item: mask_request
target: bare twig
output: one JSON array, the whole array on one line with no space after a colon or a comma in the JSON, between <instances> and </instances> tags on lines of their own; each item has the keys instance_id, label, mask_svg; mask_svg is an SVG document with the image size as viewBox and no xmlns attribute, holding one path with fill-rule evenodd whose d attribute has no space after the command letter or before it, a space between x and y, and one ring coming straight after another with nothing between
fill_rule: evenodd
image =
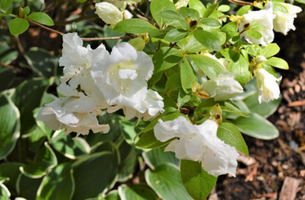
<instances>
[{"instance_id":1,"label":"bare twig","mask_svg":"<svg viewBox=\"0 0 305 200\"><path fill-rule=\"evenodd\" d=\"M64 25L75 23L86 20L93 20L98 19L98 16L96 15L88 15L90 16L85 16L77 18L72 20L66 21L55 21L54 24L58 26L66 26Z\"/></svg>"},{"instance_id":2,"label":"bare twig","mask_svg":"<svg viewBox=\"0 0 305 200\"><path fill-rule=\"evenodd\" d=\"M98 38L82 38L83 41L100 41L111 40L126 39L130 39L134 37L130 36L119 36L117 37L112 37Z\"/></svg>"},{"instance_id":3,"label":"bare twig","mask_svg":"<svg viewBox=\"0 0 305 200\"><path fill-rule=\"evenodd\" d=\"M252 3L250 2L248 2L240 0L228 0L229 2L234 4L242 6L247 5L252 5Z\"/></svg>"},{"instance_id":4,"label":"bare twig","mask_svg":"<svg viewBox=\"0 0 305 200\"><path fill-rule=\"evenodd\" d=\"M140 19L142 19L146 21L149 21L146 17L139 14L134 11L130 6L131 5L127 5L126 9L135 16Z\"/></svg>"},{"instance_id":5,"label":"bare twig","mask_svg":"<svg viewBox=\"0 0 305 200\"><path fill-rule=\"evenodd\" d=\"M65 34L61 32L53 29L45 26L36 22L29 19L27 19L30 23L34 24L42 28L50 31L58 34L62 36Z\"/></svg>"},{"instance_id":6,"label":"bare twig","mask_svg":"<svg viewBox=\"0 0 305 200\"><path fill-rule=\"evenodd\" d=\"M21 69L12 65L6 64L2 62L0 62L0 66L13 70L19 73L23 72L22 71Z\"/></svg>"}]
</instances>

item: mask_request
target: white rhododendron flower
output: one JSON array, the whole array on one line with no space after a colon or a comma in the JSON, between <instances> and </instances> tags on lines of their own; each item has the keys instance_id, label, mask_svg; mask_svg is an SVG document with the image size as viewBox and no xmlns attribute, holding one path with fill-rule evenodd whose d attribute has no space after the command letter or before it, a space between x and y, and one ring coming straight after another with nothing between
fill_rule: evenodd
<instances>
[{"instance_id":1,"label":"white rhododendron flower","mask_svg":"<svg viewBox=\"0 0 305 200\"><path fill-rule=\"evenodd\" d=\"M247 42L251 43L260 44L264 46L266 46L273 41L274 37L273 26L273 20L275 16L274 17L273 10L273 3L270 1L266 7L265 9L258 11L249 11L247 14L243 15L243 17L241 23L239 27L239 32L242 32L244 29L244 25L248 25L251 26L256 25L253 23L256 23L262 26L262 29L258 30L257 30L260 34L261 32L262 37L258 39L253 38L247 35L247 34L248 33L244 32L240 35L245 38Z\"/></svg>"},{"instance_id":2,"label":"white rhododendron flower","mask_svg":"<svg viewBox=\"0 0 305 200\"><path fill-rule=\"evenodd\" d=\"M64 67L63 71L64 75L61 78L61 83L59 87L61 93L67 96L79 96L83 94L82 92L89 94L94 90L95 84L91 76L91 66L94 61L94 57L102 57L107 52L105 48L102 44L96 49L92 50L90 46L83 47L83 42L79 36L75 33L68 33L63 36L63 45L62 56L59 60L59 65Z\"/></svg>"},{"instance_id":3,"label":"white rhododendron flower","mask_svg":"<svg viewBox=\"0 0 305 200\"><path fill-rule=\"evenodd\" d=\"M190 160L197 161L201 162L203 168L210 174L216 176L229 173L233 176L235 176L237 166L237 162L236 160L239 155L234 147L226 144L221 140L217 136L217 131L218 127L217 123L211 120L206 120L203 124L199 125L194 125L187 121L184 117L180 116L174 120L164 122L160 119L158 124L154 128L154 133L156 138L162 142L166 141L173 138L178 138L170 142L164 151L171 151L175 152L177 158Z\"/></svg>"},{"instance_id":4,"label":"white rhododendron flower","mask_svg":"<svg viewBox=\"0 0 305 200\"><path fill-rule=\"evenodd\" d=\"M123 20L123 15L122 13L117 7L110 3L106 2L95 3L96 12L95 13L106 23L112 25L114 25Z\"/></svg>"},{"instance_id":5,"label":"white rhododendron flower","mask_svg":"<svg viewBox=\"0 0 305 200\"><path fill-rule=\"evenodd\" d=\"M276 78L271 74L264 69L262 68L260 69L259 69L256 75L256 78L258 90L258 99L260 103L265 102L269 102L269 101L274 99L278 99L280 94L280 91L278 83L279 82L281 78Z\"/></svg>"},{"instance_id":6,"label":"white rhododendron flower","mask_svg":"<svg viewBox=\"0 0 305 200\"><path fill-rule=\"evenodd\" d=\"M96 103L90 98L86 96L78 97L71 97L59 98L51 103L45 105L39 112L37 116L37 120L43 121L49 129L55 130L62 129L66 129L66 134L72 132L76 132L78 137L79 134L87 135L91 129L95 133L100 132L107 133L110 129L109 125L101 125L98 123L97 116L101 114L100 110L96 108Z\"/></svg>"},{"instance_id":7,"label":"white rhododendron flower","mask_svg":"<svg viewBox=\"0 0 305 200\"><path fill-rule=\"evenodd\" d=\"M147 110L147 106L143 102L145 101L147 94L147 82L152 75L154 67L152 60L148 55L143 52L137 51L128 43L124 42L113 48L110 56L101 59L93 65L91 73L94 80L104 96L106 101L110 105L117 106L121 108L125 107L127 111L133 109L141 113L145 113Z\"/></svg>"},{"instance_id":8,"label":"white rhododendron flower","mask_svg":"<svg viewBox=\"0 0 305 200\"><path fill-rule=\"evenodd\" d=\"M300 7L285 3L279 3L284 6L285 6L288 11L288 13L281 12L279 11L275 11L274 13L276 16L274 20L273 21L274 27L274 31L283 33L285 36L291 30L295 30L295 27L293 23L295 18L298 16L296 14L301 12L302 10Z\"/></svg>"},{"instance_id":9,"label":"white rhododendron flower","mask_svg":"<svg viewBox=\"0 0 305 200\"><path fill-rule=\"evenodd\" d=\"M243 89L239 82L235 80L235 76L233 73L227 72L223 72L219 74L217 78L211 79L202 83L202 89L208 93L209 95L215 99L215 101L221 101L229 99L237 95L238 94L243 92Z\"/></svg>"}]
</instances>

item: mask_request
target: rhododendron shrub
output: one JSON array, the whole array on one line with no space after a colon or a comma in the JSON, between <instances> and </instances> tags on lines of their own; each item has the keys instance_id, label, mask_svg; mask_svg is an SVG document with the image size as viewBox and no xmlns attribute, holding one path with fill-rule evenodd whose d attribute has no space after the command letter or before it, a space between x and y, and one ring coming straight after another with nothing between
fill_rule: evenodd
<instances>
[{"instance_id":1,"label":"rhododendron shrub","mask_svg":"<svg viewBox=\"0 0 305 200\"><path fill-rule=\"evenodd\" d=\"M295 29L294 20L302 10L299 6L279 1L262 1L246 2L232 0L228 3L211 2L206 4L199 0L141 0L127 1L111 0L94 2L79 0L79 2L67 3L78 16L59 22L55 12L50 18L45 12L51 9L43 1L26 5L4 1L0 3L0 16L14 38L19 51L1 60L0 77L16 76L8 70L17 70L20 75L27 66L31 69L25 72L27 80L20 80L1 90L0 103L0 121L0 187L0 193L6 199L17 197L34 199L206 199L215 185L219 175L228 175L235 177L240 155L250 156L242 133L261 139L272 139L278 136L278 130L265 119L275 111L281 100L279 85L281 77L274 68L288 70L287 61L275 56L281 50L274 41L275 31L285 35ZM61 42L59 57L46 51L38 48L23 49L22 33L29 29L28 34L34 34L37 27L50 33L47 39L56 38ZM21 68L13 66L19 61ZM16 158L19 151L24 153Z\"/></svg>"}]
</instances>

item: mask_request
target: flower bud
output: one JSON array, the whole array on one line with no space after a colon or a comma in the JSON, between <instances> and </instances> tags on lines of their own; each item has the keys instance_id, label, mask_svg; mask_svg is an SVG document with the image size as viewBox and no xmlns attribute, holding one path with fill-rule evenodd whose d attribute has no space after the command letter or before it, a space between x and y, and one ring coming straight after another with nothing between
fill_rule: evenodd
<instances>
[{"instance_id":1,"label":"flower bud","mask_svg":"<svg viewBox=\"0 0 305 200\"><path fill-rule=\"evenodd\" d=\"M117 7L110 3L106 2L103 2L95 4L96 12L95 12L104 22L113 26L117 23L123 20L123 15L119 9Z\"/></svg>"}]
</instances>

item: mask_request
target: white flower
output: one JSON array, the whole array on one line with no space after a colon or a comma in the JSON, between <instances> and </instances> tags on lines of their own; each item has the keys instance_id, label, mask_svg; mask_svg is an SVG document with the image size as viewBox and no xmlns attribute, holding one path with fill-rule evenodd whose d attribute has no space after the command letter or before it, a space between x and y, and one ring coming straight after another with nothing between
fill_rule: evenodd
<instances>
[{"instance_id":1,"label":"white flower","mask_svg":"<svg viewBox=\"0 0 305 200\"><path fill-rule=\"evenodd\" d=\"M233 73L227 72L223 72L219 74L217 78L208 80L208 81L202 83L202 89L208 93L209 95L215 99L215 101L221 101L229 99L237 95L238 94L243 92L243 89L239 82L235 80L235 76Z\"/></svg>"},{"instance_id":2,"label":"white flower","mask_svg":"<svg viewBox=\"0 0 305 200\"><path fill-rule=\"evenodd\" d=\"M122 13L117 7L110 3L106 2L95 3L96 12L95 13L106 23L112 25L114 25L123 20L123 15Z\"/></svg>"},{"instance_id":3,"label":"white flower","mask_svg":"<svg viewBox=\"0 0 305 200\"><path fill-rule=\"evenodd\" d=\"M164 151L171 151L175 152L177 158L182 159L186 159L201 162L202 166L208 173L212 175L217 176L228 173L234 176L236 171L237 163L236 159L239 155L234 147L226 144L221 140L217 136L217 131L218 127L217 123L211 120L206 120L203 124L199 125L194 125L188 122L184 117L180 116L174 120L164 122L160 119L159 122L154 128L154 133L156 138L162 142L166 141L173 138L178 138L170 142Z\"/></svg>"},{"instance_id":4,"label":"white flower","mask_svg":"<svg viewBox=\"0 0 305 200\"><path fill-rule=\"evenodd\" d=\"M268 73L265 69L261 68L262 69L259 69L256 75L258 91L258 99L260 103L265 102L269 102L269 101L274 99L278 99L280 94L280 91L278 83L279 82L281 78L278 79L273 76L272 74Z\"/></svg>"},{"instance_id":5,"label":"white flower","mask_svg":"<svg viewBox=\"0 0 305 200\"><path fill-rule=\"evenodd\" d=\"M59 87L61 93L67 96L80 96L84 93L89 94L94 90L95 84L91 76L91 65L97 58L101 58L109 53L105 49L104 45L100 45L96 50L92 50L90 46L83 47L83 43L80 37L75 33L68 33L63 36L63 45L62 56L59 60L59 66L65 66L63 70L64 74L61 78L61 83Z\"/></svg>"},{"instance_id":6,"label":"white flower","mask_svg":"<svg viewBox=\"0 0 305 200\"><path fill-rule=\"evenodd\" d=\"M152 75L154 67L152 60L148 55L143 52L137 51L130 44L125 42L113 48L111 55L100 59L98 62L94 63L91 72L92 76L105 98L108 104L111 105L133 109L142 113L146 112L147 108L143 103L147 95L147 81Z\"/></svg>"},{"instance_id":7,"label":"white flower","mask_svg":"<svg viewBox=\"0 0 305 200\"><path fill-rule=\"evenodd\" d=\"M112 113L120 109L122 109L124 113L126 119L131 119L135 117L137 117L139 120L143 118L146 121L153 117L157 116L158 114L163 112L165 110L163 109L164 105L163 98L155 91L149 89L147 92L146 97L142 103L142 105L146 108L145 112L140 112L133 108L124 106L118 106L108 107L108 110L106 110L110 113Z\"/></svg>"},{"instance_id":8,"label":"white flower","mask_svg":"<svg viewBox=\"0 0 305 200\"><path fill-rule=\"evenodd\" d=\"M114 5L118 8L122 10L123 8L124 10L126 6L128 1L129 2L139 3L143 0L131 0L133 1L129 0L105 0L108 2Z\"/></svg>"},{"instance_id":9,"label":"white flower","mask_svg":"<svg viewBox=\"0 0 305 200\"><path fill-rule=\"evenodd\" d=\"M253 26L255 22L256 23L260 24L263 28L262 30L256 30L260 33L261 33L262 37L258 39L254 39L254 38L248 36L246 32L241 33L243 34L240 35L245 38L247 42L251 43L260 44L264 46L266 46L273 41L274 37L273 26L273 21L274 17L273 12L273 5L271 1L269 1L269 2L265 9L258 11L248 11L250 12L244 15L243 16L242 21L239 27L239 32L242 32L244 28L244 24L248 24Z\"/></svg>"},{"instance_id":10,"label":"white flower","mask_svg":"<svg viewBox=\"0 0 305 200\"><path fill-rule=\"evenodd\" d=\"M282 5L286 7L288 11L288 13L284 13L279 11L275 11L274 13L276 16L276 17L273 21L274 26L274 30L277 32L280 32L284 34L285 35L287 35L288 31L293 30L295 30L295 27L293 23L295 18L298 16L296 14L302 11L302 9L300 7L285 3L279 3Z\"/></svg>"},{"instance_id":11,"label":"white flower","mask_svg":"<svg viewBox=\"0 0 305 200\"><path fill-rule=\"evenodd\" d=\"M101 110L96 109L96 105L94 101L90 98L86 96L78 97L71 97L59 98L55 100L51 103L45 105L39 112L37 116L37 120L43 121L49 129L55 130L62 129L66 128L66 134L72 132L76 132L78 136L80 134L87 135L91 129L95 133L100 132L107 133L109 130L109 125L100 125L97 119L97 115L101 114Z\"/></svg>"}]
</instances>

